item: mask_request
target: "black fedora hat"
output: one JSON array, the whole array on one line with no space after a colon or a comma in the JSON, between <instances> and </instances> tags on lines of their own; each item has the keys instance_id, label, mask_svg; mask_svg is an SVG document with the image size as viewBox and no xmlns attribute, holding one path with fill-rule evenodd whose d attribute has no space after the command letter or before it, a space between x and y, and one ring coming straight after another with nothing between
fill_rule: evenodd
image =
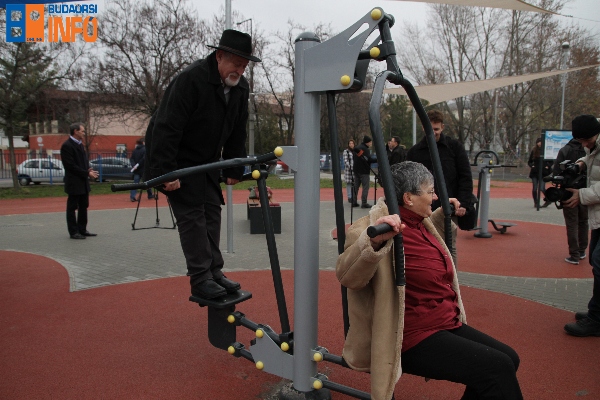
<instances>
[{"instance_id":1,"label":"black fedora hat","mask_svg":"<svg viewBox=\"0 0 600 400\"><path fill-rule=\"evenodd\" d=\"M218 46L207 45L209 47L225 51L255 62L261 62L261 59L252 55L252 41L251 36L245 33L227 28L223 33L220 39Z\"/></svg>"}]
</instances>

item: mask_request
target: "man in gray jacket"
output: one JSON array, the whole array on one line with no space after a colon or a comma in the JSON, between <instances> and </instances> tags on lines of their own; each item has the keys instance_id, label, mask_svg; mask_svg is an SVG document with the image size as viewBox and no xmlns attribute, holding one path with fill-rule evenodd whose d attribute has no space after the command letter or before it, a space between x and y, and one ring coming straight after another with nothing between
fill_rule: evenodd
<instances>
[{"instance_id":1,"label":"man in gray jacket","mask_svg":"<svg viewBox=\"0 0 600 400\"><path fill-rule=\"evenodd\" d=\"M564 328L568 334L579 337L594 336L600 336L600 138L600 123L593 115L581 115L572 120L572 136L583 145L586 155L575 162L581 171L587 171L587 187L580 189L566 189L573 193L572 197L562 204L566 207L574 208L581 204L588 206L589 225L591 229L590 252L590 262L592 266L593 280L593 290L592 297L589 302L587 312L579 312L575 314L576 322L566 324Z\"/></svg>"}]
</instances>

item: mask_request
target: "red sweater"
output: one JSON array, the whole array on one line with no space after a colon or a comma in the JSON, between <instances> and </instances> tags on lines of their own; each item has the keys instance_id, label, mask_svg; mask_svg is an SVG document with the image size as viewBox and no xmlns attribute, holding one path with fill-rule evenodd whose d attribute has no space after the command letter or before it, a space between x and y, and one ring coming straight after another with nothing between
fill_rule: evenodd
<instances>
[{"instance_id":1,"label":"red sweater","mask_svg":"<svg viewBox=\"0 0 600 400\"><path fill-rule=\"evenodd\" d=\"M456 294L451 285L454 273L451 262L451 258L433 235L427 231L422 222L424 218L403 207L400 207L401 218L406 227L402 232L404 248L406 281L405 295L404 334L402 352L406 351L431 335L441 330L447 330L457 328L462 325L458 319L459 311Z\"/></svg>"}]
</instances>

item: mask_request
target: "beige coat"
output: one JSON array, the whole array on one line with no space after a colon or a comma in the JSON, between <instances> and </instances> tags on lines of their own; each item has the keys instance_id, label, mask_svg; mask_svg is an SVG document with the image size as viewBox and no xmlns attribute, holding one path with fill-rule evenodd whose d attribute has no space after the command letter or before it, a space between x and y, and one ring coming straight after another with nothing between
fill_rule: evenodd
<instances>
[{"instance_id":1,"label":"beige coat","mask_svg":"<svg viewBox=\"0 0 600 400\"><path fill-rule=\"evenodd\" d=\"M370 244L370 240L366 233L366 228L374 224L377 219L388 214L387 207L382 197L371 209L369 215L358 220L350 228L347 234L344 253L339 256L336 268L336 274L340 283L348 288L348 308L350 325L343 351L343 357L352 369L371 373L371 394L373 400L386 400L392 397L396 383L401 375L400 358L403 337L405 288L395 286L395 277L392 259L393 255L392 246L393 240L389 240L379 251L374 251ZM443 214L440 207L431 217L424 220L425 228L434 235L448 253L448 250L434 225L434 221L443 220ZM461 322L467 324L457 278L455 273L452 286L457 295Z\"/></svg>"},{"instance_id":2,"label":"beige coat","mask_svg":"<svg viewBox=\"0 0 600 400\"><path fill-rule=\"evenodd\" d=\"M584 147L586 156L578 160L583 162L586 164L587 174L587 187L579 190L580 203L584 205L588 206L589 225L592 230L600 228L600 134L596 141L596 145L593 151L591 151L586 147Z\"/></svg>"}]
</instances>

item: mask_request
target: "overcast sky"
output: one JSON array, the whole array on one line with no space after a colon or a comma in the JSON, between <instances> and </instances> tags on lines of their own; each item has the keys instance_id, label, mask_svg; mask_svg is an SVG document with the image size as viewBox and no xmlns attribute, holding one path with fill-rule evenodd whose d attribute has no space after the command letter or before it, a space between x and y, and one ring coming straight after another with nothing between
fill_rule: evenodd
<instances>
[{"instance_id":1,"label":"overcast sky","mask_svg":"<svg viewBox=\"0 0 600 400\"><path fill-rule=\"evenodd\" d=\"M342 31L363 16L373 8L379 6L387 13L395 17L397 24L407 20L425 21L427 4L415 2L387 0L264 0L231 0L232 10L238 11L246 18L252 18L254 23L258 23L262 29L268 32L275 30L286 30L288 18L309 28L320 22L331 24L335 31ZM596 35L600 37L600 0L574 0L564 9L564 14L599 21L596 22L573 18L558 17L566 22L580 24L592 30ZM225 0L192 0L192 4L196 6L202 18L207 18L211 15L224 12Z\"/></svg>"}]
</instances>

